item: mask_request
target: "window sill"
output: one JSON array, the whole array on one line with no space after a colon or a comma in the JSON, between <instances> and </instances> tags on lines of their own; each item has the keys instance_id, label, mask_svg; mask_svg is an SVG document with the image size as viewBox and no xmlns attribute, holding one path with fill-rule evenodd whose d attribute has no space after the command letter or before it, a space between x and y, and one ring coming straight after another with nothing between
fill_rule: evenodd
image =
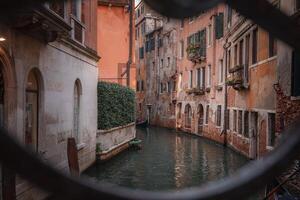
<instances>
[{"instance_id":1,"label":"window sill","mask_svg":"<svg viewBox=\"0 0 300 200\"><path fill-rule=\"evenodd\" d=\"M80 143L76 145L78 151L82 150L83 149L87 146L85 143Z\"/></svg>"}]
</instances>

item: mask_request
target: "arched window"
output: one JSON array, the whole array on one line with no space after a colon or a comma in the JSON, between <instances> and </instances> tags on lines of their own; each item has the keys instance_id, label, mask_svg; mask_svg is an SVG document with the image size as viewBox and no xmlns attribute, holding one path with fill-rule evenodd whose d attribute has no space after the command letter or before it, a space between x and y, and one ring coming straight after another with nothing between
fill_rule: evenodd
<instances>
[{"instance_id":1,"label":"arched window","mask_svg":"<svg viewBox=\"0 0 300 200\"><path fill-rule=\"evenodd\" d=\"M187 128L191 128L192 113L192 110L190 105L188 103L185 107L185 127Z\"/></svg>"},{"instance_id":2,"label":"arched window","mask_svg":"<svg viewBox=\"0 0 300 200\"><path fill-rule=\"evenodd\" d=\"M80 100L81 94L81 84L79 80L78 79L75 81L74 92L74 102L73 119L73 127L74 137L77 143L79 143L80 139L80 104L81 98Z\"/></svg>"},{"instance_id":3,"label":"arched window","mask_svg":"<svg viewBox=\"0 0 300 200\"><path fill-rule=\"evenodd\" d=\"M35 151L38 151L38 129L39 103L40 88L39 85L39 71L35 69L33 69L29 72L26 85L26 102L25 131L25 145Z\"/></svg>"}]
</instances>

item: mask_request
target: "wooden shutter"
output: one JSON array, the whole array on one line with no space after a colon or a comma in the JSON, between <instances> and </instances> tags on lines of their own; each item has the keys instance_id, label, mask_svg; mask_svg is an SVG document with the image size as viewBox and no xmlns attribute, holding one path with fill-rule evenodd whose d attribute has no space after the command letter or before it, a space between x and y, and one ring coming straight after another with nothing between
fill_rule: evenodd
<instances>
[{"instance_id":1,"label":"wooden shutter","mask_svg":"<svg viewBox=\"0 0 300 200\"><path fill-rule=\"evenodd\" d=\"M216 39L221 39L219 38L223 37L224 25L224 15L223 13L219 13L215 18L215 33Z\"/></svg>"}]
</instances>

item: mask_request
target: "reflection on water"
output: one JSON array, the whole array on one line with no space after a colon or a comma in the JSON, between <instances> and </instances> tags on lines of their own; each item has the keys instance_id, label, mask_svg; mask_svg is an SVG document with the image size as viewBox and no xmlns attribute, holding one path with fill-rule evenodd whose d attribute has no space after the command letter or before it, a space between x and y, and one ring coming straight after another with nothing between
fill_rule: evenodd
<instances>
[{"instance_id":1,"label":"reflection on water","mask_svg":"<svg viewBox=\"0 0 300 200\"><path fill-rule=\"evenodd\" d=\"M103 164L95 165L86 171L85 175L97 182L103 181L117 185L148 190L165 190L182 188L200 185L208 181L219 179L229 174L233 173L238 169L249 161L244 157L229 149L210 141L186 134L180 133L166 129L152 127L148 129L137 129L137 137L143 140L143 149L139 151L130 150L123 153L111 160Z\"/></svg>"}]
</instances>

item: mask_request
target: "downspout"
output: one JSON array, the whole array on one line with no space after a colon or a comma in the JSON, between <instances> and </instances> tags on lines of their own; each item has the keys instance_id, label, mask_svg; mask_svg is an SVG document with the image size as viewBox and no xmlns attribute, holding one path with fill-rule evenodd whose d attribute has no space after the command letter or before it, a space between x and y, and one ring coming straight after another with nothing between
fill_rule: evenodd
<instances>
[{"instance_id":1,"label":"downspout","mask_svg":"<svg viewBox=\"0 0 300 200\"><path fill-rule=\"evenodd\" d=\"M130 14L129 19L129 55L127 65L127 86L130 87L130 69L132 62L132 57L133 43L132 45L133 41L133 13L134 5L133 0L129 0L129 7L130 11L129 16Z\"/></svg>"}]
</instances>

